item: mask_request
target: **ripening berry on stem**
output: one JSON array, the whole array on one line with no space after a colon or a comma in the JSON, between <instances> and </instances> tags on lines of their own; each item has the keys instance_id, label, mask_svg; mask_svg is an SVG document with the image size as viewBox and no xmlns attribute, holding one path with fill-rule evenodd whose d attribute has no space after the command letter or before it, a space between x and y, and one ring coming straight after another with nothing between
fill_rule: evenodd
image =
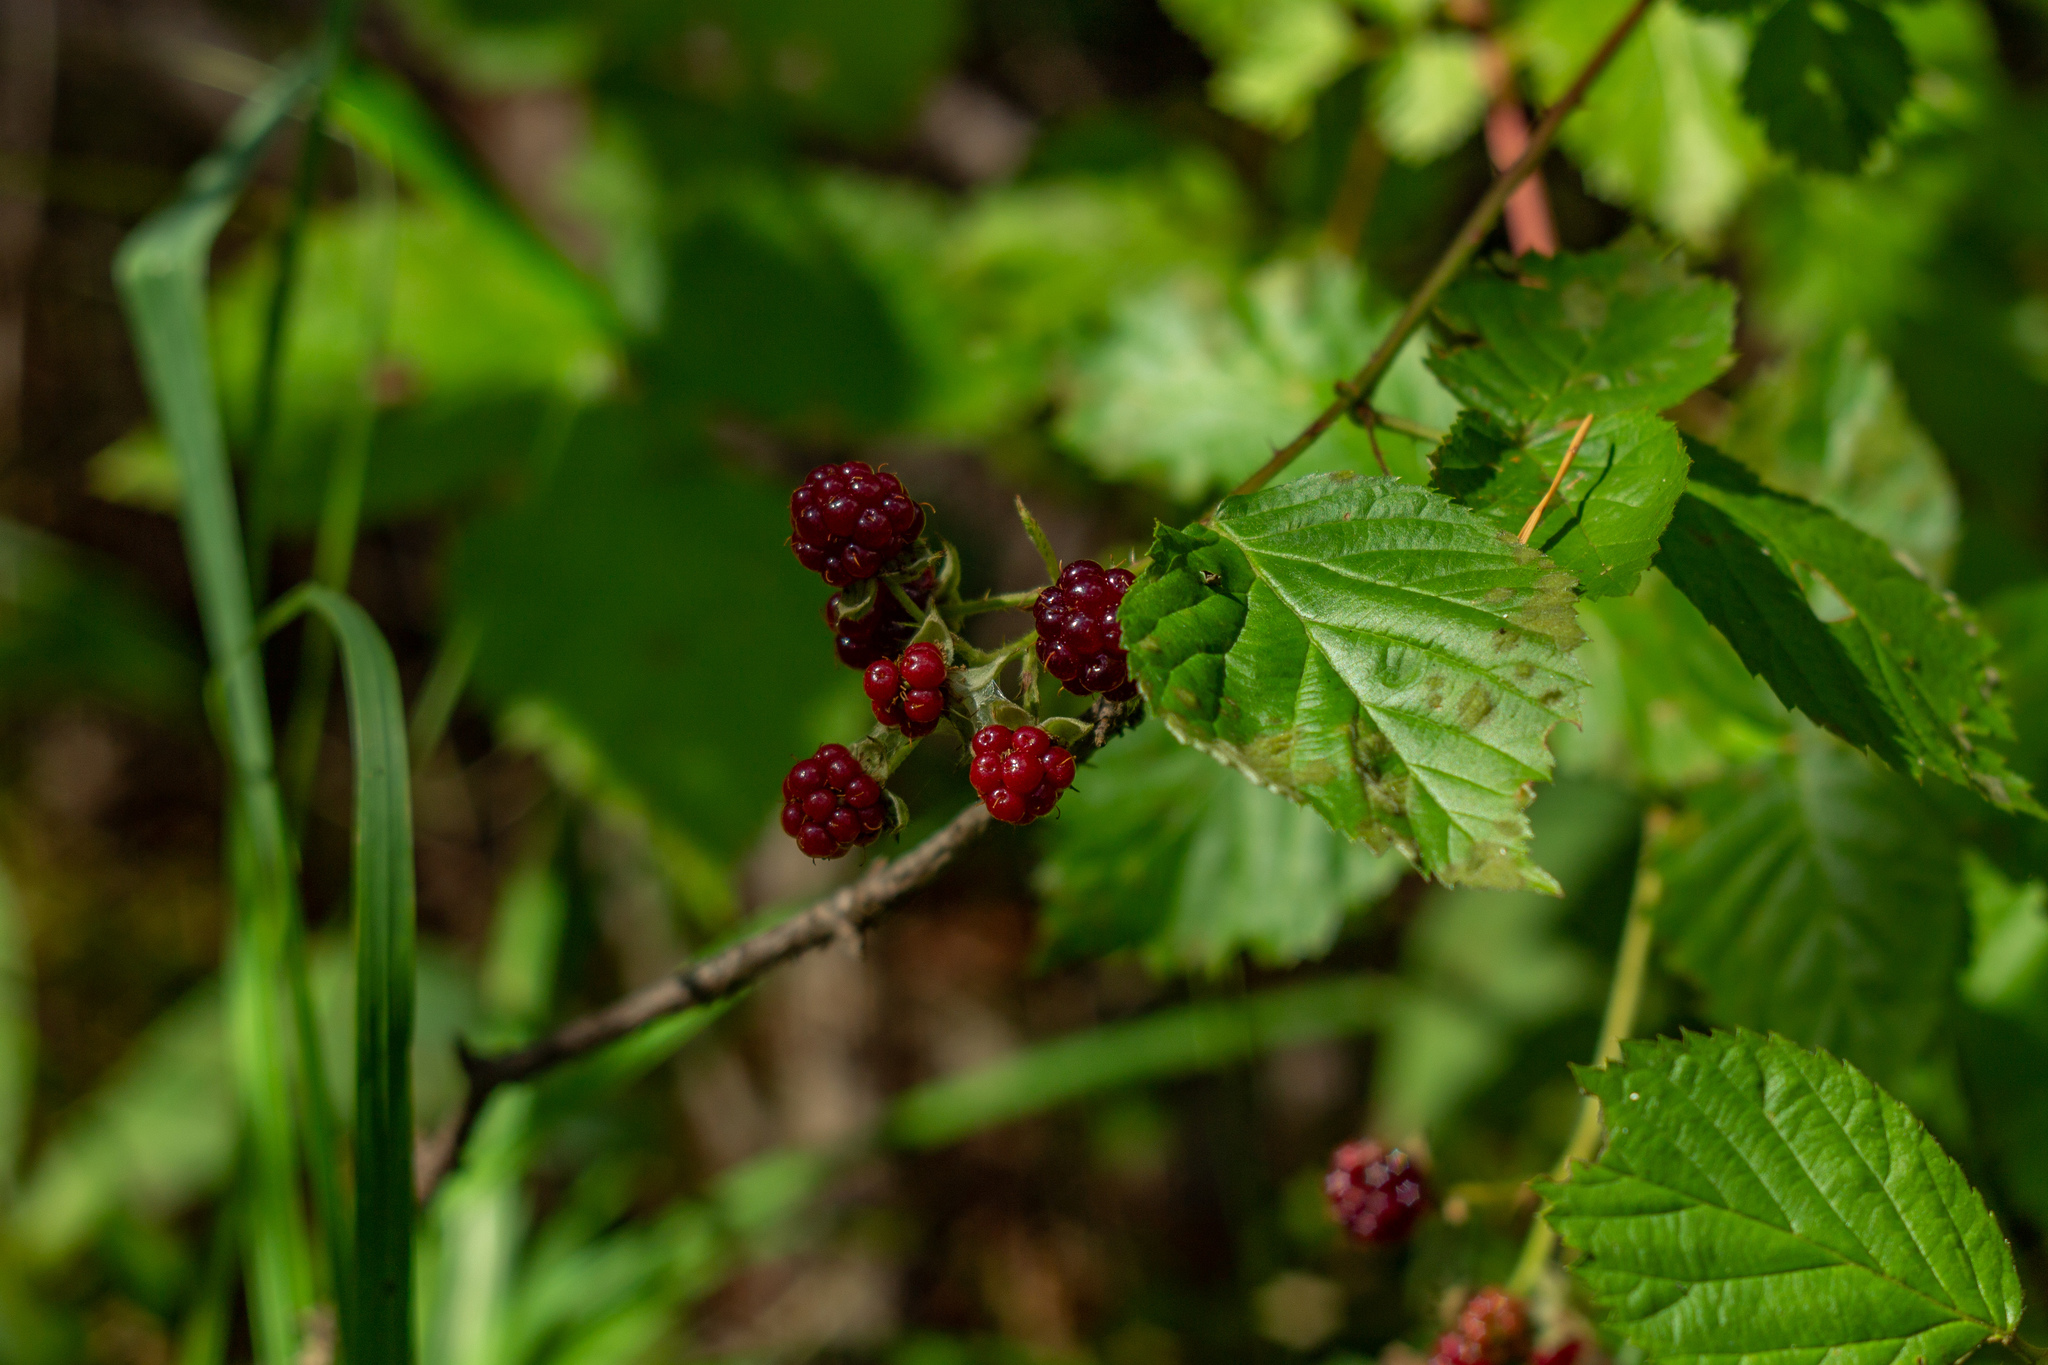
<instances>
[{"instance_id":1,"label":"ripening berry on stem","mask_svg":"<svg viewBox=\"0 0 2048 1365\"><path fill-rule=\"evenodd\" d=\"M889 813L881 784L868 774L845 746L834 743L821 746L812 757L794 764L783 784L784 803L780 825L805 854L813 858L839 858L853 847L871 844L887 826Z\"/></svg>"},{"instance_id":2,"label":"ripening berry on stem","mask_svg":"<svg viewBox=\"0 0 2048 1365\"><path fill-rule=\"evenodd\" d=\"M1441 1335L1429 1359L1430 1365L1522 1365L1530 1360L1531 1346L1527 1309L1523 1301L1497 1286L1487 1286L1474 1293L1463 1307L1454 1329Z\"/></svg>"},{"instance_id":3,"label":"ripening berry on stem","mask_svg":"<svg viewBox=\"0 0 2048 1365\"><path fill-rule=\"evenodd\" d=\"M1428 1184L1422 1172L1405 1152L1370 1139L1346 1143L1335 1150L1325 1180L1325 1194L1334 1218L1355 1238L1366 1243L1389 1244L1406 1240L1429 1200Z\"/></svg>"},{"instance_id":4,"label":"ripening berry on stem","mask_svg":"<svg viewBox=\"0 0 2048 1365\"><path fill-rule=\"evenodd\" d=\"M1054 744L1047 731L1032 725L1013 730L1001 725L987 725L978 730L971 741L970 782L993 817L1008 824L1027 824L1049 812L1073 779L1076 764L1069 750Z\"/></svg>"},{"instance_id":5,"label":"ripening berry on stem","mask_svg":"<svg viewBox=\"0 0 2048 1365\"><path fill-rule=\"evenodd\" d=\"M835 653L841 664L862 671L878 659L893 659L910 642L920 624L903 606L886 584L877 584L877 598L865 614L854 618L845 614L842 594L835 593L826 603L825 618L835 631ZM903 586L907 596L921 608L928 603L936 587L934 575L929 570Z\"/></svg>"},{"instance_id":6,"label":"ripening berry on stem","mask_svg":"<svg viewBox=\"0 0 2048 1365\"><path fill-rule=\"evenodd\" d=\"M862 461L817 467L790 497L791 543L799 561L834 587L874 577L915 542L924 528L924 511L910 499L896 475L877 471Z\"/></svg>"},{"instance_id":7,"label":"ripening berry on stem","mask_svg":"<svg viewBox=\"0 0 2048 1365\"><path fill-rule=\"evenodd\" d=\"M1100 693L1120 702L1136 694L1136 686L1130 680L1117 611L1135 576L1123 568L1106 570L1092 560L1076 560L1063 567L1055 584L1040 593L1033 608L1038 634L1036 649L1039 661L1069 692L1081 695Z\"/></svg>"},{"instance_id":8,"label":"ripening berry on stem","mask_svg":"<svg viewBox=\"0 0 2048 1365\"><path fill-rule=\"evenodd\" d=\"M939 647L928 642L909 645L896 660L876 660L866 671L862 682L877 721L913 739L932 733L944 711L947 668Z\"/></svg>"}]
</instances>

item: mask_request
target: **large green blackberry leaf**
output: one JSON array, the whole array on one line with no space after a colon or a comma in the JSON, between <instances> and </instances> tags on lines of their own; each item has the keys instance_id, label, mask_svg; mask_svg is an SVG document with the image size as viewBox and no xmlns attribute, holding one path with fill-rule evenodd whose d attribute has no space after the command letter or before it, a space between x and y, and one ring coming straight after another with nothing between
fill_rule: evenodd
<instances>
[{"instance_id":1,"label":"large green blackberry leaf","mask_svg":"<svg viewBox=\"0 0 2048 1365\"><path fill-rule=\"evenodd\" d=\"M1441 495L1386 479L1332 473L1225 500L1210 523L1157 531L1149 568L1125 598L1120 614L1133 672L1151 705L1177 737L1320 812L1338 829L1382 849L1391 843L1441 880L1479 886L1556 888L1528 859L1525 807L1552 765L1545 738L1558 719L1575 719L1582 674L1570 651L1579 643L1570 576Z\"/></svg>"}]
</instances>

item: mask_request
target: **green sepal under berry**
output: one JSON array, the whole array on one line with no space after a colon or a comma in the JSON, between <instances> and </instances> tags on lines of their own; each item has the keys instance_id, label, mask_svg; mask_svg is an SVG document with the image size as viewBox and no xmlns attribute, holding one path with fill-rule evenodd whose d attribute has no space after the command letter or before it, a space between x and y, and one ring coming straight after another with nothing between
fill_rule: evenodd
<instances>
[{"instance_id":1,"label":"green sepal under berry","mask_svg":"<svg viewBox=\"0 0 2048 1365\"><path fill-rule=\"evenodd\" d=\"M1994 665L1997 643L1955 595L1936 589L1880 541L1811 502L1766 488L1748 469L1702 443L1687 440L1694 465L1656 563L1724 635L1750 670L1767 681L1784 703L1918 780L1930 772L1975 791L1998 807L2043 815L2027 784L1987 742L2012 736Z\"/></svg>"},{"instance_id":2,"label":"green sepal under berry","mask_svg":"<svg viewBox=\"0 0 2048 1365\"><path fill-rule=\"evenodd\" d=\"M1980 1195L1911 1111L1845 1062L1776 1037L1737 1031L1624 1044L1620 1062L1576 1070L1582 1086L1601 1103L1609 1140L1597 1164L1574 1164L1567 1182L1538 1182L1552 1227L1582 1257L1572 1267L1610 1326L1662 1365L1951 1365L1987 1340L2011 1341L2023 1306L2012 1254Z\"/></svg>"},{"instance_id":3,"label":"green sepal under berry","mask_svg":"<svg viewBox=\"0 0 2048 1365\"><path fill-rule=\"evenodd\" d=\"M1336 474L1313 476L1222 503L1209 525L1157 529L1150 565L1125 597L1120 616L1131 667L1149 706L1180 739L1319 812L1338 830L1382 850L1391 844L1440 880L1475 886L1555 890L1555 881L1528 861L1527 803L1552 768L1546 737L1557 720L1575 719L1583 675L1571 652L1582 638L1574 619L1571 577L1440 494L1388 479Z\"/></svg>"},{"instance_id":4,"label":"green sepal under berry","mask_svg":"<svg viewBox=\"0 0 2048 1365\"><path fill-rule=\"evenodd\" d=\"M1674 426L1649 411L1628 410L1596 418L1529 542L1578 579L1582 593L1590 598L1632 594L1651 562L1685 484L1689 461ZM1504 532L1516 532L1545 493L1574 436L1577 424L1564 423L1521 441L1485 411L1469 409L1462 413L1437 453L1434 485Z\"/></svg>"}]
</instances>

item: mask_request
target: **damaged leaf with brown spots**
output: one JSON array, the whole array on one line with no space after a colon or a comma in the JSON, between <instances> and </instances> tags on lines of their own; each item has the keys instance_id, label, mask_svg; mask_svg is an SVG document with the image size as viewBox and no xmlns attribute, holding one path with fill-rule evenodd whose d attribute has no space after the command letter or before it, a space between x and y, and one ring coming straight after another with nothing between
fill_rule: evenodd
<instances>
[{"instance_id":1,"label":"damaged leaf with brown spots","mask_svg":"<svg viewBox=\"0 0 2048 1365\"><path fill-rule=\"evenodd\" d=\"M1178 738L1323 814L1335 828L1376 848L1395 846L1439 881L1479 887L1557 890L1553 878L1529 861L1526 805L1553 767L1546 736L1559 720L1576 720L1584 673L1571 653L1580 641L1571 576L1442 495L1387 479L1340 474L1311 477L1224 502L1209 523L1157 530L1150 567L1126 596L1121 612L1125 645L1148 704Z\"/></svg>"}]
</instances>

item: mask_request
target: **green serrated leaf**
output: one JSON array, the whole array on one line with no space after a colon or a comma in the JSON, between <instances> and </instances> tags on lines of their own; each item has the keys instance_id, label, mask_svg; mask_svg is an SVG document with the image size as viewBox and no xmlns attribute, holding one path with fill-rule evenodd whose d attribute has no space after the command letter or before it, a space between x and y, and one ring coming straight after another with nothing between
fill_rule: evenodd
<instances>
[{"instance_id":1,"label":"green serrated leaf","mask_svg":"<svg viewBox=\"0 0 2048 1365\"><path fill-rule=\"evenodd\" d=\"M1220 109L1276 132L1294 132L1302 126L1316 93L1355 62L1358 52L1356 28L1344 6L1330 0L1167 0L1163 7L1218 63L1211 85L1211 99Z\"/></svg>"},{"instance_id":2,"label":"green serrated leaf","mask_svg":"<svg viewBox=\"0 0 2048 1365\"><path fill-rule=\"evenodd\" d=\"M1589 188L1604 199L1634 208L1666 230L1692 242L1711 243L1743 201L1753 179L1768 163L1768 148L1761 129L1742 111L1738 87L1749 44L1744 25L1726 18L1697 14L1673 4L1654 4L1560 132L1560 143L1583 172ZM1526 52L1540 100L1555 102L1629 7L1630 0L1536 0L1518 11L1512 30L1515 49Z\"/></svg>"},{"instance_id":3,"label":"green serrated leaf","mask_svg":"<svg viewBox=\"0 0 2048 1365\"><path fill-rule=\"evenodd\" d=\"M1706 988L1706 1017L1717 1023L1769 1030L1841 1055L1895 1089L1917 1068L1931 1064L1947 1023L1965 920L1956 852L1939 814L1913 785L1810 727L1793 757L1698 792L1692 806L1705 825L1696 838L1676 844L1661 868L1668 888L1655 916L1673 962Z\"/></svg>"},{"instance_id":4,"label":"green serrated leaf","mask_svg":"<svg viewBox=\"0 0 2048 1365\"><path fill-rule=\"evenodd\" d=\"M1046 903L1041 923L1048 953L1057 959L1138 947L1159 970L1216 971L1246 952L1264 965L1289 965L1327 953L1348 913L1376 900L1407 868L1399 856L1374 854L1336 834L1318 817L1172 741L1162 726L1151 725L1096 757L1061 804L1061 819L1045 823L1047 852L1035 879Z\"/></svg>"},{"instance_id":5,"label":"green serrated leaf","mask_svg":"<svg viewBox=\"0 0 2048 1365\"><path fill-rule=\"evenodd\" d=\"M1673 425L1640 409L1596 419L1529 542L1577 578L1586 597L1626 596L1634 591L1683 492L1688 459ZM1558 427L1519 444L1483 413L1468 409L1459 419L1439 453L1436 485L1504 532L1516 533L1545 493L1574 436L1574 427Z\"/></svg>"},{"instance_id":6,"label":"green serrated leaf","mask_svg":"<svg viewBox=\"0 0 2048 1365\"><path fill-rule=\"evenodd\" d=\"M1568 1183L1541 1182L1553 1227L1586 1258L1574 1267L1612 1326L1664 1365L1893 1365L1950 1365L1988 1339L2011 1339L2023 1304L2011 1252L1979 1194L1911 1112L1852 1067L1784 1040L1740 1031L1624 1044L1621 1062L1577 1073L1604 1108L1609 1142L1597 1165L1576 1164Z\"/></svg>"},{"instance_id":7,"label":"green serrated leaf","mask_svg":"<svg viewBox=\"0 0 2048 1365\"><path fill-rule=\"evenodd\" d=\"M1771 483L1818 503L1912 558L1938 578L1946 575L1959 527L1959 498L1943 456L1911 414L1891 366L1860 329L1798 351L1745 388L1725 443L1727 450Z\"/></svg>"},{"instance_id":8,"label":"green serrated leaf","mask_svg":"<svg viewBox=\"0 0 2048 1365\"><path fill-rule=\"evenodd\" d=\"M1232 289L1215 277L1188 274L1120 303L1108 335L1080 364L1057 433L1095 472L1109 479L1145 479L1187 503L1234 485L1300 431L1330 401L1332 380L1361 366L1392 321L1391 310L1368 307L1361 279L1350 263L1324 256L1271 263ZM1375 395L1380 408L1438 427L1449 424L1457 407L1422 366L1422 341L1410 339ZM1352 423L1333 427L1291 472L1378 469L1370 435ZM1395 473L1423 482L1422 444L1382 427L1377 434L1380 450Z\"/></svg>"},{"instance_id":9,"label":"green serrated leaf","mask_svg":"<svg viewBox=\"0 0 2048 1365\"><path fill-rule=\"evenodd\" d=\"M1428 366L1454 395L1493 416L1517 439L1529 440L1566 421L1673 406L1719 375L1730 364L1735 292L1724 283L1687 274L1682 260L1636 236L1609 250L1547 259L1531 255L1472 272L1446 290L1438 312L1453 332L1476 340L1439 347Z\"/></svg>"},{"instance_id":10,"label":"green serrated leaf","mask_svg":"<svg viewBox=\"0 0 2048 1365\"><path fill-rule=\"evenodd\" d=\"M1742 87L1743 105L1763 122L1774 146L1790 153L1808 168L1852 174L1861 167L1873 144L1889 129L1912 84L1912 62L1888 16L1860 0L1787 0L1760 25Z\"/></svg>"},{"instance_id":11,"label":"green serrated leaf","mask_svg":"<svg viewBox=\"0 0 2048 1365\"><path fill-rule=\"evenodd\" d=\"M1694 462L1686 496L1680 500L1656 562L1788 705L1919 780L1930 772L1974 790L2001 808L2040 813L2025 782L1986 741L2012 735L1992 666L1997 644L1953 594L1940 593L1875 538L1803 499L1766 489L1747 469L1700 442L1687 441Z\"/></svg>"},{"instance_id":12,"label":"green serrated leaf","mask_svg":"<svg viewBox=\"0 0 2048 1365\"><path fill-rule=\"evenodd\" d=\"M1149 569L1126 596L1120 615L1133 670L1149 705L1178 737L1290 798L1315 806L1337 829L1382 849L1392 844L1441 880L1478 886L1556 888L1527 858L1526 805L1553 765L1544 740L1557 720L1575 718L1583 676L1570 652L1583 638L1573 618L1571 578L1440 494L1391 481L1341 474L1315 476L1222 503L1211 525L1158 529Z\"/></svg>"}]
</instances>

